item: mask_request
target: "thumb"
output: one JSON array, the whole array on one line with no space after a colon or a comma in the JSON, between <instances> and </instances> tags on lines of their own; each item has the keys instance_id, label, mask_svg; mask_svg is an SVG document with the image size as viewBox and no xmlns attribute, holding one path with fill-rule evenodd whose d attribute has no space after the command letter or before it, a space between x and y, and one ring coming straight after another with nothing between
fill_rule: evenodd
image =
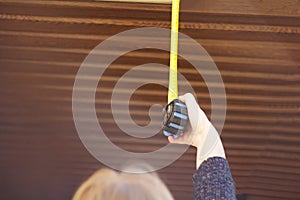
<instances>
[{"instance_id":1,"label":"thumb","mask_svg":"<svg viewBox=\"0 0 300 200\"><path fill-rule=\"evenodd\" d=\"M185 103L187 107L188 115L192 130L193 131L197 130L199 121L199 116L201 112L201 110L197 102L196 101L195 97L191 93L187 93L182 96L179 97L179 99Z\"/></svg>"}]
</instances>

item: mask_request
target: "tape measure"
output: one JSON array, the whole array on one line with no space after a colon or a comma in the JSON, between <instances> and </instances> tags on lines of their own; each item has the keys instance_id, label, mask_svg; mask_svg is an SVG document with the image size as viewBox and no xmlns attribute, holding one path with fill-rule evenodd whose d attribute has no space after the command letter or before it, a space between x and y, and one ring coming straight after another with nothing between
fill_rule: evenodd
<instances>
[{"instance_id":1,"label":"tape measure","mask_svg":"<svg viewBox=\"0 0 300 200\"><path fill-rule=\"evenodd\" d=\"M173 0L172 3L172 9L171 28L171 33L170 52L170 63L169 80L168 99L168 103L178 98L178 89L177 74L178 46L178 36L179 18L179 14L180 0Z\"/></svg>"},{"instance_id":2,"label":"tape measure","mask_svg":"<svg viewBox=\"0 0 300 200\"><path fill-rule=\"evenodd\" d=\"M178 36L179 18L179 14L180 0L172 0L172 9L171 30L171 34L170 57L170 66L169 77L168 100L168 105L164 108L163 113L163 134L166 136L172 136L176 138L182 135L188 122L187 108L184 103L178 99L178 85L177 72L178 50Z\"/></svg>"}]
</instances>

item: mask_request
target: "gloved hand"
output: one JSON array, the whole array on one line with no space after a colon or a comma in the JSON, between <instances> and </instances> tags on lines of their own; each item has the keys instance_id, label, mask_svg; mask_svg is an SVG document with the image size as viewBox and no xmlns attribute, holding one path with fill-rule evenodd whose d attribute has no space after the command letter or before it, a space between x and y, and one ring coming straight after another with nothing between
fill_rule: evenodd
<instances>
[{"instance_id":1,"label":"gloved hand","mask_svg":"<svg viewBox=\"0 0 300 200\"><path fill-rule=\"evenodd\" d=\"M185 131L181 137L175 138L173 136L169 136L168 139L170 143L186 144L191 145L197 148L197 159L196 168L198 168L203 161L210 157L221 157L225 158L225 154L221 140L218 133L205 114L201 109L196 101L194 97L191 93L187 93L184 95L178 98L185 103L187 107L189 122Z\"/></svg>"}]
</instances>

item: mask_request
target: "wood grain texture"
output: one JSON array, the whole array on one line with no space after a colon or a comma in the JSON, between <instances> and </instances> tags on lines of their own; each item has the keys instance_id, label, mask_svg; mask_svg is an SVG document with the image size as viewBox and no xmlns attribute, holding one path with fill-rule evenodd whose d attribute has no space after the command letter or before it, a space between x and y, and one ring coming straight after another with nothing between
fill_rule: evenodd
<instances>
[{"instance_id":1,"label":"wood grain texture","mask_svg":"<svg viewBox=\"0 0 300 200\"><path fill-rule=\"evenodd\" d=\"M164 4L127 3L86 1L40 1L0 0L0 95L0 153L1 199L70 199L79 184L97 169L104 166L90 155L81 142L75 129L72 112L72 91L76 74L81 64L92 49L106 39L121 32L135 28L152 27L170 28L170 5ZM297 0L206 0L194 2L182 1L180 31L191 37L205 48L217 65L225 85L227 102L227 114L222 136L228 159L235 182L239 199L261 199L270 200L299 198L300 172L300 134L300 6ZM116 84L121 77L136 66L148 63L160 63L168 66L169 52L152 49L143 49L125 54L119 58L105 71L97 88L95 104L100 124L111 141L125 150L136 152L147 152L156 150L168 143L161 133L151 138L145 140L133 138L122 132L114 120L111 109L111 95ZM180 200L193 199L193 188L191 178L194 171L195 149L190 148L183 156L171 165L158 171L176 199ZM149 123L148 111L151 105L156 104L164 105L166 101L167 89L156 84L148 84L135 91L130 101L130 112L135 123L143 126ZM179 58L179 70L194 87L199 104L210 117L211 109L211 96L203 79L188 61ZM161 74L163 70L150 67L139 72ZM124 118L120 123L127 124L126 113L122 108L119 112ZM143 78L138 77L128 80L128 84L141 82ZM212 88L217 91L223 86L219 83L211 82ZM84 112L88 99L82 98L80 108ZM213 72L208 69L201 72L204 76L214 76ZM190 50L193 60L205 59ZM157 42L168 46L170 42L158 37ZM98 51L99 55L112 55L116 52ZM114 103L118 106L123 106L127 103L120 99ZM154 80L160 83L166 81L160 75ZM217 115L215 125L220 125L221 116ZM221 99L220 93L216 93L212 98ZM154 117L160 118L161 112L154 112ZM102 151L107 150L105 143L101 143ZM183 41L180 48L189 48ZM120 93L127 94L131 90L125 89ZM137 42L146 38L142 37L136 37ZM91 76L87 80L93 80L99 77ZM122 44L126 45L127 38L123 38ZM184 82L180 81L180 88L184 88ZM108 156L118 157L107 151ZM156 159L164 159L165 154ZM88 87L81 90L88 91ZM221 110L221 106L215 108Z\"/></svg>"}]
</instances>

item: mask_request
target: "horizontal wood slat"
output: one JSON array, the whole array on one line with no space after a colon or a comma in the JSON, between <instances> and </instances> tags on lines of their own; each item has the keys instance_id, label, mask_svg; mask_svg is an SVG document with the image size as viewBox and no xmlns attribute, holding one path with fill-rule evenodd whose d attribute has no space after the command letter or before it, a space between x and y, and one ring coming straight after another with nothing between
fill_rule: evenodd
<instances>
[{"instance_id":1,"label":"horizontal wood slat","mask_svg":"<svg viewBox=\"0 0 300 200\"><path fill-rule=\"evenodd\" d=\"M105 166L90 155L80 140L73 121L72 104L72 92L76 75L83 61L93 48L108 38L123 31L145 27L170 28L171 4L156 4L71 0L66 1L16 0L0 0L0 95L0 177L0 199L71 199L72 195L81 182L96 170ZM260 199L264 200L299 199L300 171L300 131L300 2L296 0L205 0L201 1L181 1L180 32L190 36L210 54L222 77L226 91L226 120L221 135L235 182L239 199ZM96 90L95 108L98 120L108 138L119 147L132 152L148 152L156 150L167 144L167 140L159 130L155 136L145 139L139 139L126 135L118 126L111 111L111 99L114 88L123 75L137 66L149 63L159 63L168 67L169 61L169 52L153 49L142 49L125 54L117 59L107 68L102 77L92 76L83 78L87 81L101 79ZM157 127L161 127L161 109L154 110L151 114L153 121L149 118L149 108L155 104L165 106L167 89L160 84L167 84L167 68L148 67L136 72L140 76L127 78L124 83L129 86L146 80L144 74L155 74L154 78L147 81L155 82L143 86L134 91L129 102L130 116L128 117L125 110L127 103L123 98L113 102L118 109L122 120L117 122L125 125L129 124L129 118L139 125L144 126L151 122ZM193 199L193 187L191 177L195 169L195 149L190 147L181 157L169 166L158 171L163 180L167 184L175 198L179 200ZM204 68L199 75L190 62L179 56L179 72L189 81L202 108L210 117L212 110L211 98L219 100L223 98L219 90L224 85L213 81L205 83L202 76L215 77L215 72ZM195 54L184 40L180 40L180 49L188 52L192 59L206 65L209 61L205 56ZM109 152L105 141L100 144L94 142L95 149L99 149L119 163L119 155ZM92 101L83 97L78 100L83 116L81 120L90 122L86 114L87 104ZM179 148L175 145L166 153L154 159L155 163L165 159ZM151 42L169 47L170 43L164 36ZM96 51L97 55L118 55L117 50L111 51ZM124 37L117 42L125 46L130 44L129 37ZM214 118L216 126L221 126L222 115L218 114ZM180 93L184 93L186 82L179 80ZM125 95L132 92L130 88L125 88L118 94ZM133 38L137 41L149 40L148 36L141 36ZM225 110L221 104L213 108L219 111ZM89 64L90 69L97 69L98 64ZM90 88L81 87L82 92L92 91ZM214 94L209 94L208 85L214 90ZM95 131L90 126L86 130ZM16 194L15 188L21 188Z\"/></svg>"}]
</instances>

